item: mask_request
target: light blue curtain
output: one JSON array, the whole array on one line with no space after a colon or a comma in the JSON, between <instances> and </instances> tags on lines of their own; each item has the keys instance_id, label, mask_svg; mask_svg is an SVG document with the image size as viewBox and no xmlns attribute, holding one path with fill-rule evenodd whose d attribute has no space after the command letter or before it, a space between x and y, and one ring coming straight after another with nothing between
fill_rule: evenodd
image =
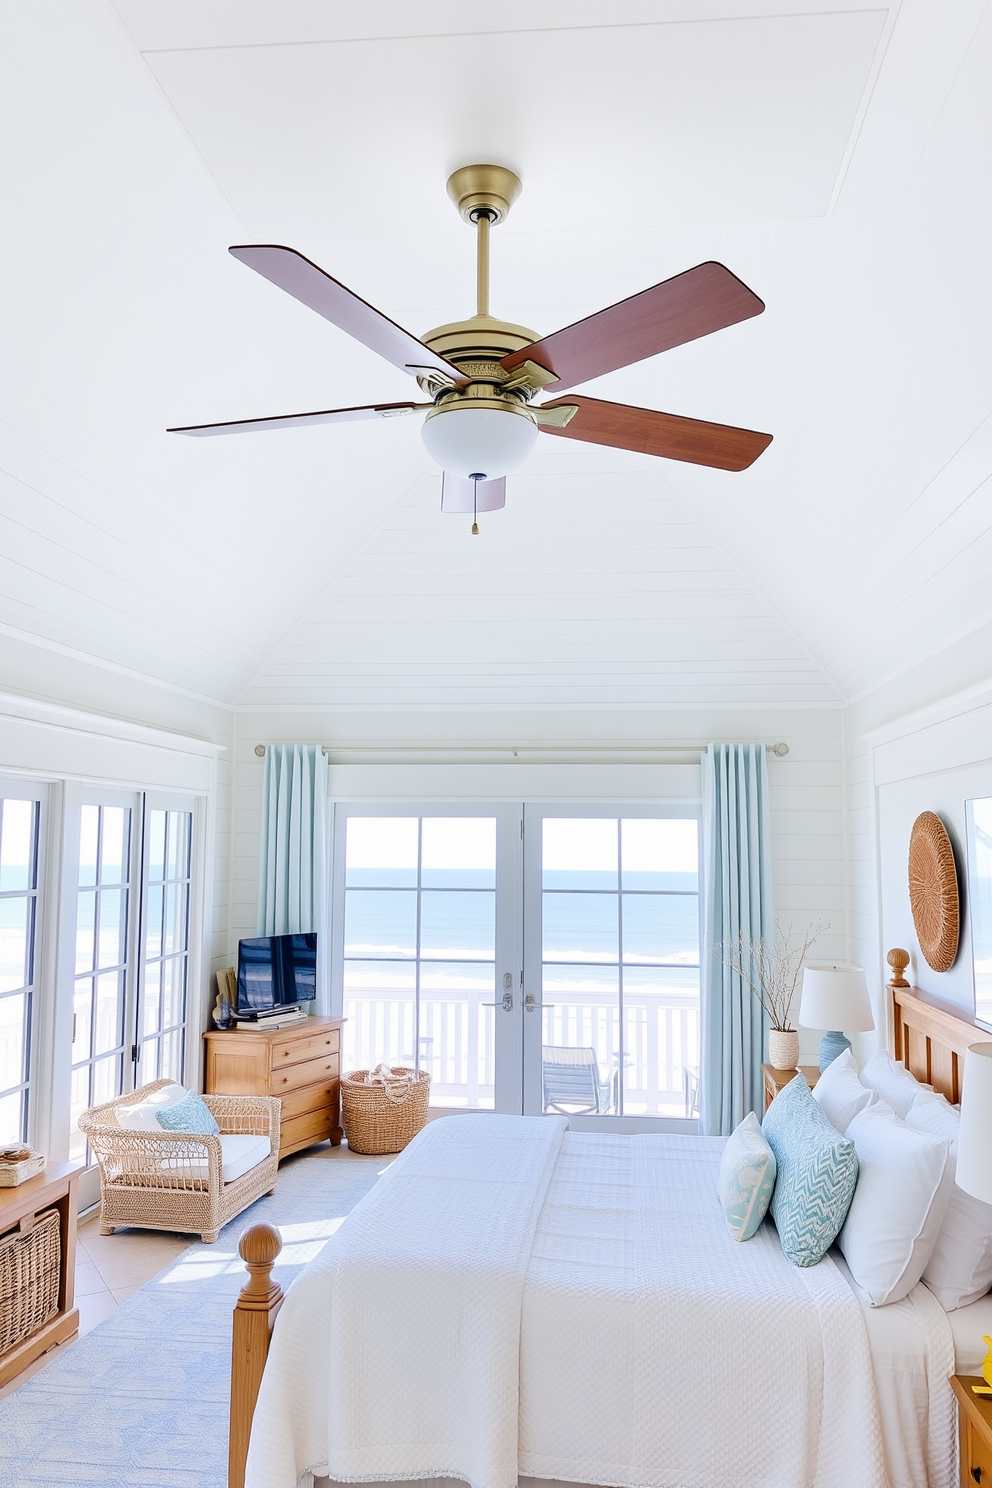
<instances>
[{"instance_id":1,"label":"light blue curtain","mask_svg":"<svg viewBox=\"0 0 992 1488\"><path fill-rule=\"evenodd\" d=\"M766 751L763 744L712 744L701 760L704 858L703 964L701 970L701 1131L710 1135L728 1135L749 1111L763 1112L762 1065L768 1020L748 985L720 960L719 948L726 943L735 948L743 931L754 941L775 935L771 890L770 835Z\"/></svg>"},{"instance_id":2,"label":"light blue curtain","mask_svg":"<svg viewBox=\"0 0 992 1488\"><path fill-rule=\"evenodd\" d=\"M263 788L258 913L258 933L263 936L317 931L318 937L317 1013L329 1012L326 971L328 849L327 828L328 761L320 746L267 744Z\"/></svg>"}]
</instances>

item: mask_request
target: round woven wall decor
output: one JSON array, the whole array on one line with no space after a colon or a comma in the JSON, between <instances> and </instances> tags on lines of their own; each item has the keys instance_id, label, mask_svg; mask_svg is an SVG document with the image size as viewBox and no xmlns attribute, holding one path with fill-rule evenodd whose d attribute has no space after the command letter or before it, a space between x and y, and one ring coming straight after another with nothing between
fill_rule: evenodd
<instances>
[{"instance_id":1,"label":"round woven wall decor","mask_svg":"<svg viewBox=\"0 0 992 1488\"><path fill-rule=\"evenodd\" d=\"M959 943L960 912L957 872L951 843L943 823L935 813L927 811L919 815L912 828L909 850L909 893L913 918L920 949L929 966L937 972L946 972L954 962Z\"/></svg>"}]
</instances>

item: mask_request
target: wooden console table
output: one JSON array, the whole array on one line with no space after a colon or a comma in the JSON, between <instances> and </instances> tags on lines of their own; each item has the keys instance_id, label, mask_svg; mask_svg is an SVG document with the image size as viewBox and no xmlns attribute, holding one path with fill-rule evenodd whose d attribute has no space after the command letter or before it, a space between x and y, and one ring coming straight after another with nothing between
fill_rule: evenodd
<instances>
[{"instance_id":1,"label":"wooden console table","mask_svg":"<svg viewBox=\"0 0 992 1488\"><path fill-rule=\"evenodd\" d=\"M288 1027L267 1032L209 1031L204 1034L207 1046L205 1094L271 1095L282 1100L279 1158L328 1139L336 1146L342 1139L339 1100L340 1060L340 1032L344 1019L314 1016Z\"/></svg>"},{"instance_id":2,"label":"wooden console table","mask_svg":"<svg viewBox=\"0 0 992 1488\"><path fill-rule=\"evenodd\" d=\"M37 1215L54 1208L59 1214L60 1258L58 1292L58 1312L47 1322L0 1357L0 1387L9 1383L37 1358L78 1331L78 1311L74 1305L74 1284L76 1229L76 1182L85 1164L77 1163L50 1163L36 1176L13 1188L0 1188L0 1238L20 1229L28 1234Z\"/></svg>"}]
</instances>

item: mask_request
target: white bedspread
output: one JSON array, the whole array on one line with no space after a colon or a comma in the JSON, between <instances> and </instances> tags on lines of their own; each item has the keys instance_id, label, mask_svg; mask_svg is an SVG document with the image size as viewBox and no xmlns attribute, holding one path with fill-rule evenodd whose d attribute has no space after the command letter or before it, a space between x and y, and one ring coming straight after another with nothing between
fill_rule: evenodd
<instances>
[{"instance_id":1,"label":"white bedspread","mask_svg":"<svg viewBox=\"0 0 992 1488\"><path fill-rule=\"evenodd\" d=\"M350 1481L441 1476L464 1479L475 1488L516 1488L519 1476L639 1488L884 1488L881 1446L865 1325L858 1301L830 1258L806 1271L787 1263L771 1226L743 1246L730 1240L715 1195L720 1139L563 1133L558 1121L483 1116L435 1122L399 1159L294 1287L279 1318L255 1417L246 1488L294 1488L309 1470Z\"/></svg>"},{"instance_id":2,"label":"white bedspread","mask_svg":"<svg viewBox=\"0 0 992 1488\"><path fill-rule=\"evenodd\" d=\"M257 1406L247 1466L246 1488L293 1488L310 1469L350 1481L436 1477L463 1478L475 1488L514 1488L517 1482L518 1374L521 1302L535 1228L567 1124L564 1119L465 1115L431 1123L393 1164L293 1286L277 1321Z\"/></svg>"},{"instance_id":3,"label":"white bedspread","mask_svg":"<svg viewBox=\"0 0 992 1488\"><path fill-rule=\"evenodd\" d=\"M804 1271L784 1259L775 1229L766 1225L745 1245L730 1239L715 1192L721 1139L568 1133L536 1232L524 1301L521 1347L520 1473L536 1477L637 1488L878 1488L885 1482L867 1340L860 1305L830 1258Z\"/></svg>"}]
</instances>

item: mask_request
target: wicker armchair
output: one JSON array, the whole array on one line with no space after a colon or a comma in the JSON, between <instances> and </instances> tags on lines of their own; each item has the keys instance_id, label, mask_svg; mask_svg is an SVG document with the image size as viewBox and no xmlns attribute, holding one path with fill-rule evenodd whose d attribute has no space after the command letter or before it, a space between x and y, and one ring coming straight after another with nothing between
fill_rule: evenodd
<instances>
[{"instance_id":1,"label":"wicker armchair","mask_svg":"<svg viewBox=\"0 0 992 1488\"><path fill-rule=\"evenodd\" d=\"M118 1225L198 1233L205 1244L215 1242L220 1228L260 1197L275 1190L279 1154L281 1101L275 1097L212 1095L203 1097L223 1133L269 1136L271 1154L232 1182L223 1183L221 1137L162 1130L154 1133L128 1130L118 1124L115 1113L119 1107L140 1102L151 1092L172 1082L158 1081L83 1113L78 1122L99 1165L101 1185L101 1234L110 1235Z\"/></svg>"}]
</instances>

